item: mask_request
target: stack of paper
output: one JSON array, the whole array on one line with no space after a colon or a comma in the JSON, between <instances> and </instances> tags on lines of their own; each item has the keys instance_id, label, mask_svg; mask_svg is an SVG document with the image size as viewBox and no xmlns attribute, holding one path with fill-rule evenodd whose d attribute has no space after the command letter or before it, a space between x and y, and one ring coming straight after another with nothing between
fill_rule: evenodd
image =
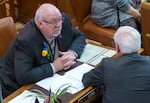
<instances>
[{"instance_id":1,"label":"stack of paper","mask_svg":"<svg viewBox=\"0 0 150 103\"><path fill-rule=\"evenodd\" d=\"M67 72L63 75L56 74L52 77L47 78L40 81L35 84L47 90L49 90L50 87L52 91L52 92L56 92L58 89L60 87L65 84L72 86L70 87L68 92L72 94L76 93L83 89L84 88L81 79L82 81L83 74L89 71L94 68L94 67L87 64L84 64L80 65L73 69ZM34 103L35 99L37 95L28 90L25 90L25 91L15 98L8 102L11 103ZM43 99L42 101L39 97L38 100L41 102L39 103L43 103Z\"/></svg>"},{"instance_id":2,"label":"stack of paper","mask_svg":"<svg viewBox=\"0 0 150 103\"><path fill-rule=\"evenodd\" d=\"M116 54L116 51L114 50L109 49L102 47L90 44L86 44L86 45L82 54L80 58L79 60L78 58L78 61L90 64L94 66L95 66L100 63L102 59L107 57L111 57Z\"/></svg>"},{"instance_id":3,"label":"stack of paper","mask_svg":"<svg viewBox=\"0 0 150 103\"><path fill-rule=\"evenodd\" d=\"M83 74L89 71L94 68L94 67L87 64L84 64L80 65L73 69L67 72L63 75L56 74L52 77L47 78L36 83L38 85L48 90L49 90L50 87L52 90L52 92L56 92L60 86L61 86L65 84L72 86L70 87L68 92L72 94L76 93L84 88L81 79L82 81Z\"/></svg>"},{"instance_id":4,"label":"stack of paper","mask_svg":"<svg viewBox=\"0 0 150 103\"><path fill-rule=\"evenodd\" d=\"M7 103L35 103L35 98L38 96L36 94L27 90L26 90L18 96L13 99ZM39 98L38 99L40 103L44 103L44 100ZM31 95L33 96L30 96Z\"/></svg>"}]
</instances>

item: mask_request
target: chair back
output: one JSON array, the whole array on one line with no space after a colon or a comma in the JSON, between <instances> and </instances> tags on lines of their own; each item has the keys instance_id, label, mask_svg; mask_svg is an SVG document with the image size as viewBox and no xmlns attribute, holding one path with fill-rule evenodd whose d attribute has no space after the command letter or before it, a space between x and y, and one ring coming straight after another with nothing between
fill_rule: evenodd
<instances>
[{"instance_id":1,"label":"chair back","mask_svg":"<svg viewBox=\"0 0 150 103\"><path fill-rule=\"evenodd\" d=\"M5 18L1 18L0 21L0 58L5 54L8 49L10 44L15 37L17 33L16 30L14 22L12 17L3 17Z\"/></svg>"},{"instance_id":2,"label":"chair back","mask_svg":"<svg viewBox=\"0 0 150 103\"><path fill-rule=\"evenodd\" d=\"M89 16L91 13L91 8L92 0L71 0L73 9L76 17L76 19L79 24L79 26L82 26L82 22L83 23L85 18Z\"/></svg>"},{"instance_id":3,"label":"chair back","mask_svg":"<svg viewBox=\"0 0 150 103\"><path fill-rule=\"evenodd\" d=\"M74 14L80 30L83 32L88 39L91 39L101 43L104 45L114 47L113 42L113 36L116 30L112 28L106 28L96 24L91 18L91 12L92 0L71 0L73 11L74 9Z\"/></svg>"}]
</instances>

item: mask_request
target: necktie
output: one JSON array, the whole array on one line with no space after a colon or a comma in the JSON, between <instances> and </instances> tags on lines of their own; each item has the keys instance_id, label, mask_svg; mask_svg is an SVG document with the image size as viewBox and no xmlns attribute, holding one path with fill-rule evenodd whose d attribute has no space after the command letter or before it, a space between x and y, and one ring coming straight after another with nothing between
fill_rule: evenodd
<instances>
[{"instance_id":1,"label":"necktie","mask_svg":"<svg viewBox=\"0 0 150 103\"><path fill-rule=\"evenodd\" d=\"M50 43L50 45L52 56L52 60L54 60L55 52L55 37L53 37Z\"/></svg>"}]
</instances>

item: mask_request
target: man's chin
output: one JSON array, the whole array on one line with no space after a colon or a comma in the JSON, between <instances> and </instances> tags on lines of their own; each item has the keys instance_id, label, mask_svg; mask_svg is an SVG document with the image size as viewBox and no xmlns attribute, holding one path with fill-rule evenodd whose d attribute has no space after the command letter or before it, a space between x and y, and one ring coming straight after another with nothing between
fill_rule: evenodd
<instances>
[{"instance_id":1,"label":"man's chin","mask_svg":"<svg viewBox=\"0 0 150 103\"><path fill-rule=\"evenodd\" d=\"M61 32L59 31L57 32L56 33L55 31L54 36L57 36L61 34Z\"/></svg>"},{"instance_id":2,"label":"man's chin","mask_svg":"<svg viewBox=\"0 0 150 103\"><path fill-rule=\"evenodd\" d=\"M52 35L56 37L60 35L60 33L58 34L57 34Z\"/></svg>"}]
</instances>

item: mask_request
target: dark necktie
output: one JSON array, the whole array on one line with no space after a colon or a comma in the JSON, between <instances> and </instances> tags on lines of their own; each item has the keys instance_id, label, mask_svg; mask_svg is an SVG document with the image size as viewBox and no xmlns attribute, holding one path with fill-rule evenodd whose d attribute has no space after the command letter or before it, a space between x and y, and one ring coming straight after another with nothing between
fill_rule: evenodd
<instances>
[{"instance_id":1,"label":"dark necktie","mask_svg":"<svg viewBox=\"0 0 150 103\"><path fill-rule=\"evenodd\" d=\"M55 37L53 37L50 43L51 50L52 56L52 60L54 60L55 52Z\"/></svg>"}]
</instances>

